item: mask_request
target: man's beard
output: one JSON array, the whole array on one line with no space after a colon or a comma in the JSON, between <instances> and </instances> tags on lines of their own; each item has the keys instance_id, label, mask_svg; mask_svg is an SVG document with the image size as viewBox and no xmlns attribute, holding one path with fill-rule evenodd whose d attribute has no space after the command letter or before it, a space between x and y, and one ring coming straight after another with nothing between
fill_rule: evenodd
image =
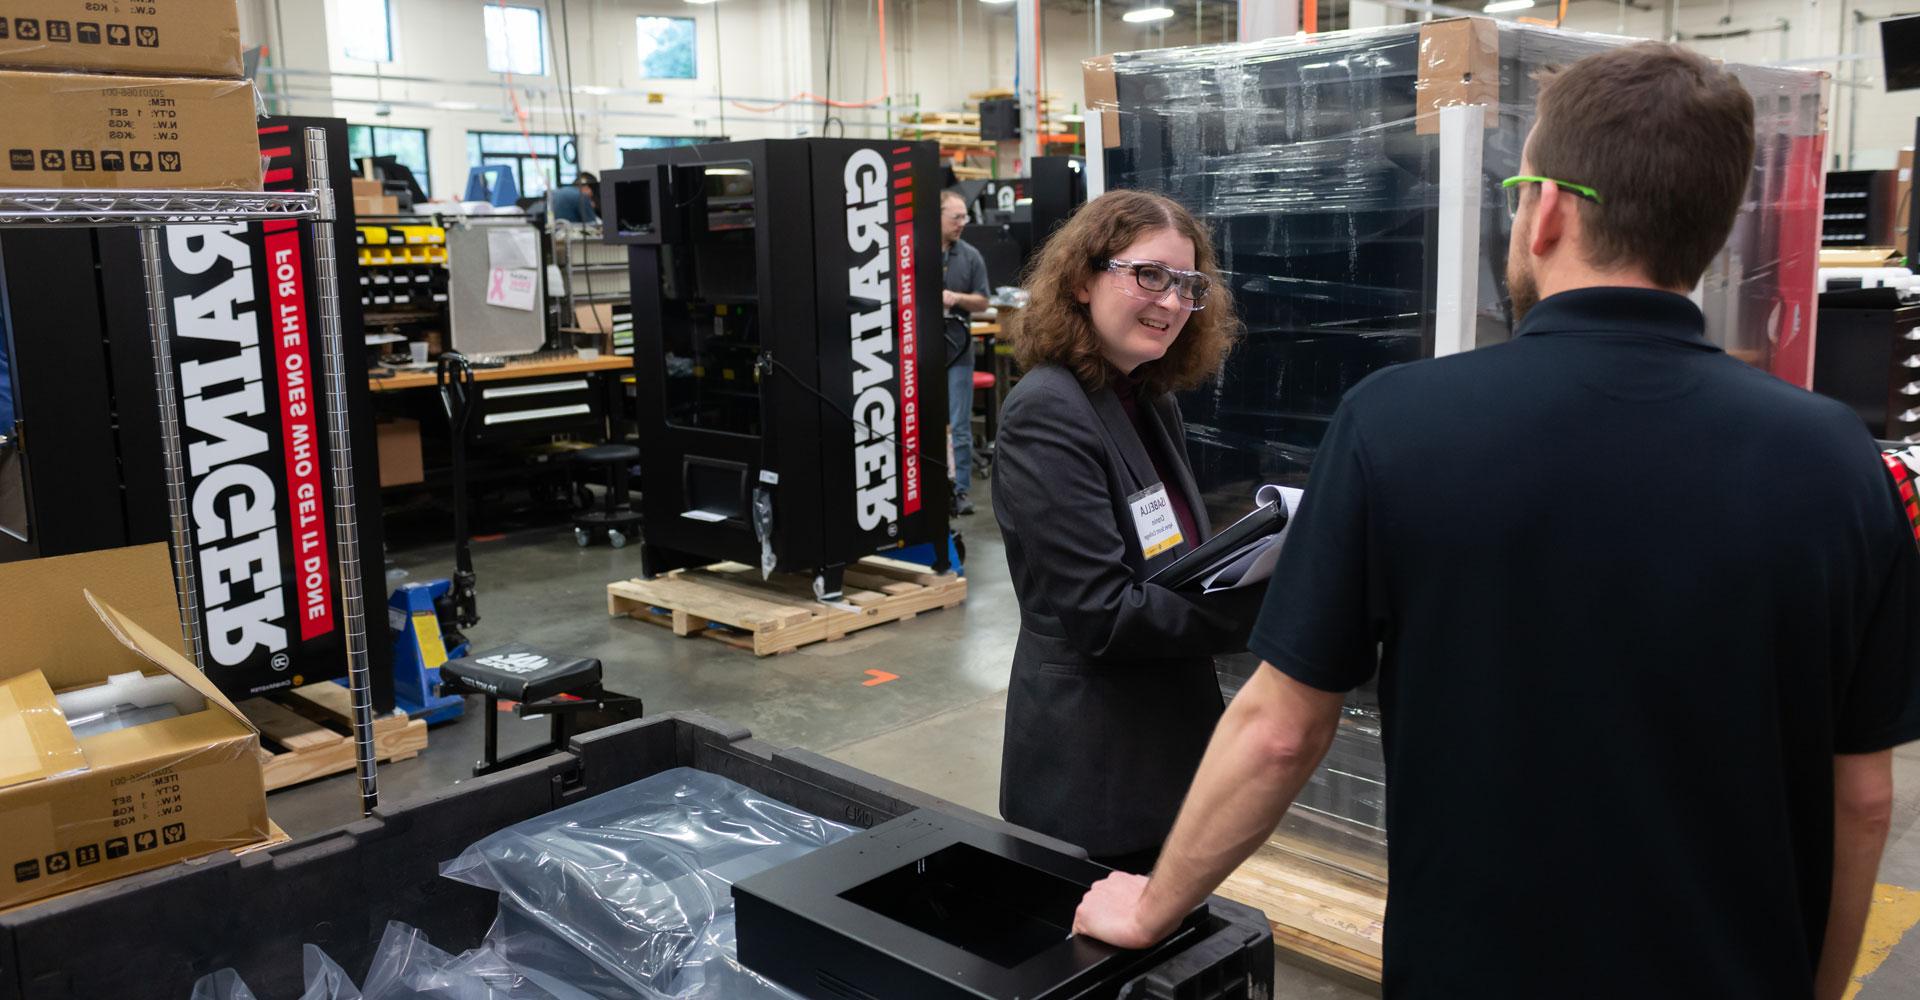
<instances>
[{"instance_id":1,"label":"man's beard","mask_svg":"<svg viewBox=\"0 0 1920 1000\"><path fill-rule=\"evenodd\" d=\"M1523 258L1515 258L1509 261L1507 272L1507 281L1512 314L1512 322L1517 326L1539 301L1539 294L1532 270Z\"/></svg>"}]
</instances>

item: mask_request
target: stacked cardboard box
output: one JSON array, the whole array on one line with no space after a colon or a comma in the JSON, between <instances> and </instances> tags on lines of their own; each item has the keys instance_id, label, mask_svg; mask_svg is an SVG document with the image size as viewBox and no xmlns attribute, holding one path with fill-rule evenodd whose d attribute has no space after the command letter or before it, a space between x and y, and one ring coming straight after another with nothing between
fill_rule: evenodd
<instances>
[{"instance_id":1,"label":"stacked cardboard box","mask_svg":"<svg viewBox=\"0 0 1920 1000\"><path fill-rule=\"evenodd\" d=\"M0 139L0 188L260 189L261 180L252 83L243 79L236 0L171 0L162 4L103 3L98 0L9 0L0 11L0 102L10 109L9 125Z\"/></svg>"}]
</instances>

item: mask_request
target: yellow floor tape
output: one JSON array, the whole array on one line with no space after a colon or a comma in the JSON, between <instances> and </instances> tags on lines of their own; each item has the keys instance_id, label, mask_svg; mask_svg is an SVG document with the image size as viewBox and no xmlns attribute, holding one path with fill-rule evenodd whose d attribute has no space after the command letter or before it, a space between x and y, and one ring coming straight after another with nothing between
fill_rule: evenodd
<instances>
[{"instance_id":1,"label":"yellow floor tape","mask_svg":"<svg viewBox=\"0 0 1920 1000\"><path fill-rule=\"evenodd\" d=\"M1853 1000L1862 989L1866 980L1886 959L1905 934L1920 921L1920 892L1888 884L1878 884L1875 888L1872 906L1867 921L1860 954L1853 972L1851 984L1842 1000Z\"/></svg>"}]
</instances>

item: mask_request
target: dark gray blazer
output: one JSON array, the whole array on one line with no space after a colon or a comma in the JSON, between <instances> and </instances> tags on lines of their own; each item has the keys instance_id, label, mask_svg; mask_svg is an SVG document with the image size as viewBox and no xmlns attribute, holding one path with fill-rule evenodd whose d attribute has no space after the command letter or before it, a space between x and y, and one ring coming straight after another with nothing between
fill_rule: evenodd
<instances>
[{"instance_id":1,"label":"dark gray blazer","mask_svg":"<svg viewBox=\"0 0 1920 1000\"><path fill-rule=\"evenodd\" d=\"M1207 598L1142 582L1203 539L1194 539L1144 561L1126 498L1159 481L1147 449L1111 387L1088 393L1068 369L1048 364L1025 374L1004 402L996 442L992 506L1001 528L1021 619L1009 690L1000 802L1005 819L1081 846L1097 857L1157 848L1167 835L1223 707L1211 654L1244 649L1261 588ZM1184 494L1203 537L1211 532L1185 449L1184 423L1171 396L1142 401L1164 456L1174 456L1176 482L1165 485Z\"/></svg>"}]
</instances>

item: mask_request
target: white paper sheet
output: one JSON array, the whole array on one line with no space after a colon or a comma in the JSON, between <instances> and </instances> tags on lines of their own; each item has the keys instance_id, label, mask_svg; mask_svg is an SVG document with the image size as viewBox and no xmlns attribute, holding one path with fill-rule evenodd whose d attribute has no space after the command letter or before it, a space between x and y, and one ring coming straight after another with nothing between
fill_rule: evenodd
<instances>
[{"instance_id":1,"label":"white paper sheet","mask_svg":"<svg viewBox=\"0 0 1920 1000\"><path fill-rule=\"evenodd\" d=\"M514 268L537 269L541 266L538 233L533 227L524 225L500 225L488 227L489 268Z\"/></svg>"},{"instance_id":2,"label":"white paper sheet","mask_svg":"<svg viewBox=\"0 0 1920 1000\"><path fill-rule=\"evenodd\" d=\"M1288 527L1273 535L1263 537L1243 547L1219 570L1202 580L1203 592L1211 593L1256 585L1266 582L1271 576L1303 494L1301 489L1265 484L1255 492L1256 503L1263 506L1275 502L1283 503L1289 519Z\"/></svg>"}]
</instances>

